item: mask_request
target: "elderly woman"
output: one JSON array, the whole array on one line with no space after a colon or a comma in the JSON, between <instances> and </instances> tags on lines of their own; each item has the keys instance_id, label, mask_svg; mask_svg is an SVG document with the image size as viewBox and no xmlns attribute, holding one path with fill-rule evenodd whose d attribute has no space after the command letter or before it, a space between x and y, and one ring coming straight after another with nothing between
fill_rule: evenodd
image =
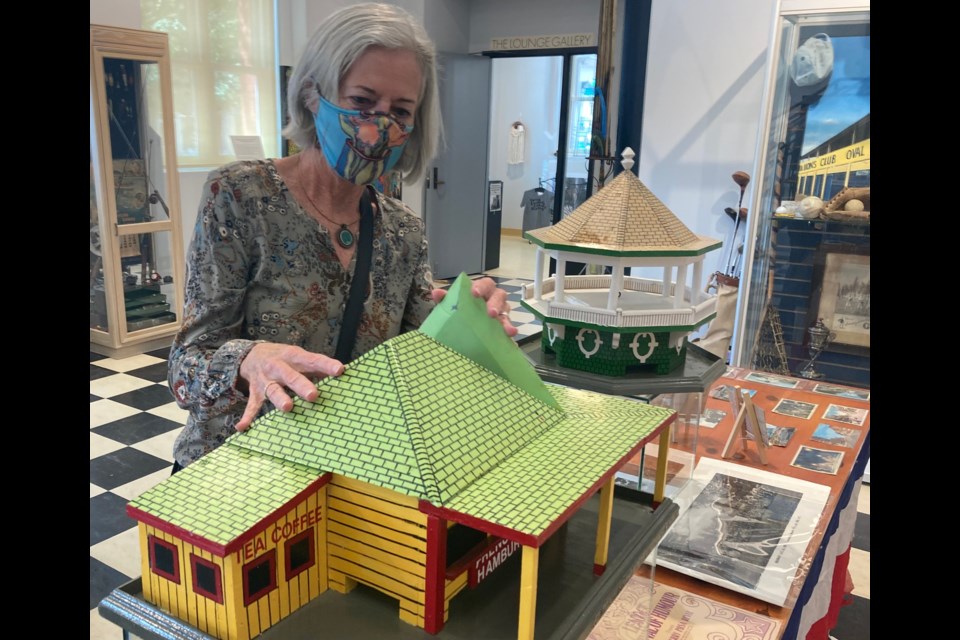
<instances>
[{"instance_id":1,"label":"elderly woman","mask_svg":"<svg viewBox=\"0 0 960 640\"><path fill-rule=\"evenodd\" d=\"M185 318L170 352L168 380L178 405L190 414L174 445L174 472L200 458L270 408L291 411L295 395L312 402L317 396L316 379L341 374L346 363L397 334L418 327L445 292L433 289L423 222L401 201L384 196L370 186L388 171L401 171L408 182L417 180L436 150L441 133L434 48L422 27L400 8L383 4L361 4L342 9L331 15L310 39L289 83L289 123L283 134L303 150L290 158L233 162L208 174L188 257ZM485 277L474 284L474 294L485 298L490 316L499 318L509 336L517 333L507 317L506 293Z\"/></svg>"}]
</instances>

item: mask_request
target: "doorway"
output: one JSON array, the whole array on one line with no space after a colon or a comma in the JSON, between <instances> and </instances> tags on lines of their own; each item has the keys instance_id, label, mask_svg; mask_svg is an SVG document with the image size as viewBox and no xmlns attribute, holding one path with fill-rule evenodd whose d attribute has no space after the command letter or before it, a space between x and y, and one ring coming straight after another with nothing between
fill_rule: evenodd
<instances>
[{"instance_id":1,"label":"doorway","mask_svg":"<svg viewBox=\"0 0 960 640\"><path fill-rule=\"evenodd\" d=\"M592 191L590 169L587 157L589 153L594 109L597 53L595 48L559 51L492 54L490 115L487 157L489 182L502 181L501 211L496 220L500 221L501 259L497 264L486 264L484 270L531 280L535 265L535 249L522 236L523 232L558 222L586 199ZM529 260L516 274L517 255L524 261L529 254Z\"/></svg>"}]
</instances>

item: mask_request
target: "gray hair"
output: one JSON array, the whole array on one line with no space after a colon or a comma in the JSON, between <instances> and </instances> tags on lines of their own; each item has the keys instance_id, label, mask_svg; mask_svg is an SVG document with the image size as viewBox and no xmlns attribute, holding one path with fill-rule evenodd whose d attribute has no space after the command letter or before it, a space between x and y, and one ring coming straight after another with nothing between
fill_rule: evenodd
<instances>
[{"instance_id":1,"label":"gray hair","mask_svg":"<svg viewBox=\"0 0 960 640\"><path fill-rule=\"evenodd\" d=\"M435 154L442 136L442 124L437 87L437 67L435 47L422 26L406 11L390 4L366 3L346 7L331 14L312 35L292 73L287 90L289 121L282 134L303 150L317 143L313 112L306 105L317 102L316 91L330 102L338 104L340 81L355 61L371 46L408 50L415 54L422 72L423 82L414 119L415 125L403 153L394 168L404 173L404 182L412 183L419 177Z\"/></svg>"}]
</instances>

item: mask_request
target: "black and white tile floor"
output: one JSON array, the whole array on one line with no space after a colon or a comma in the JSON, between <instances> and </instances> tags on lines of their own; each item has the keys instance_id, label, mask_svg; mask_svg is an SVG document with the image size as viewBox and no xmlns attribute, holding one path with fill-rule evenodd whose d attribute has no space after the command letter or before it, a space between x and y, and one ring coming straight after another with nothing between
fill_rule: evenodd
<instances>
[{"instance_id":1,"label":"black and white tile floor","mask_svg":"<svg viewBox=\"0 0 960 640\"><path fill-rule=\"evenodd\" d=\"M123 630L99 616L97 605L110 591L140 575L140 556L135 522L125 512L126 503L170 475L173 442L186 419L186 413L173 402L166 380L168 351L164 349L121 359L110 358L90 353L90 640L120 640ZM851 571L856 586L852 604L841 609L840 625L832 633L839 640L867 640L869 636L869 485L863 486L851 560ZM520 306L520 285L529 281L509 278L494 278L510 294L511 318L519 330L517 340L540 331L540 323Z\"/></svg>"}]
</instances>

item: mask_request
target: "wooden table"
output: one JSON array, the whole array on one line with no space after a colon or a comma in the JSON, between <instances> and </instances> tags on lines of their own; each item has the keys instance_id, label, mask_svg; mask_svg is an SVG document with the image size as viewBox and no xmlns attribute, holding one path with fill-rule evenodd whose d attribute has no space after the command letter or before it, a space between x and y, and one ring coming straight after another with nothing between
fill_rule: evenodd
<instances>
[{"instance_id":1,"label":"wooden table","mask_svg":"<svg viewBox=\"0 0 960 640\"><path fill-rule=\"evenodd\" d=\"M796 427L796 431L786 447L771 446L767 449L768 465L762 465L755 445L747 442L740 455L727 461L828 486L830 496L808 546L784 606L777 606L659 566L654 571L654 581L704 596L713 600L779 620L783 624L780 639L804 638L826 640L829 630L835 625L842 598L853 587L848 584L846 564L852 539L862 475L870 454L870 411L861 426L822 418L830 404L869 410L869 391L847 387L850 393L867 394L866 400L835 396L813 391L818 381L799 378L783 378L797 384L793 389L749 379L772 375L739 368L729 368L707 391L704 410L717 409L728 413L715 427L679 431L672 447L694 453L697 461L704 457L720 459L735 419L729 401L712 397L718 388L727 385L756 390L752 402L763 410L767 424L786 427ZM834 475L798 468L790 464L799 447L804 444L822 449L843 451L845 455L838 473ZM819 423L856 429L861 432L856 444L849 448L810 440ZM784 398L818 405L808 419L774 413L773 409ZM650 577L650 566L644 565L636 574Z\"/></svg>"}]
</instances>

